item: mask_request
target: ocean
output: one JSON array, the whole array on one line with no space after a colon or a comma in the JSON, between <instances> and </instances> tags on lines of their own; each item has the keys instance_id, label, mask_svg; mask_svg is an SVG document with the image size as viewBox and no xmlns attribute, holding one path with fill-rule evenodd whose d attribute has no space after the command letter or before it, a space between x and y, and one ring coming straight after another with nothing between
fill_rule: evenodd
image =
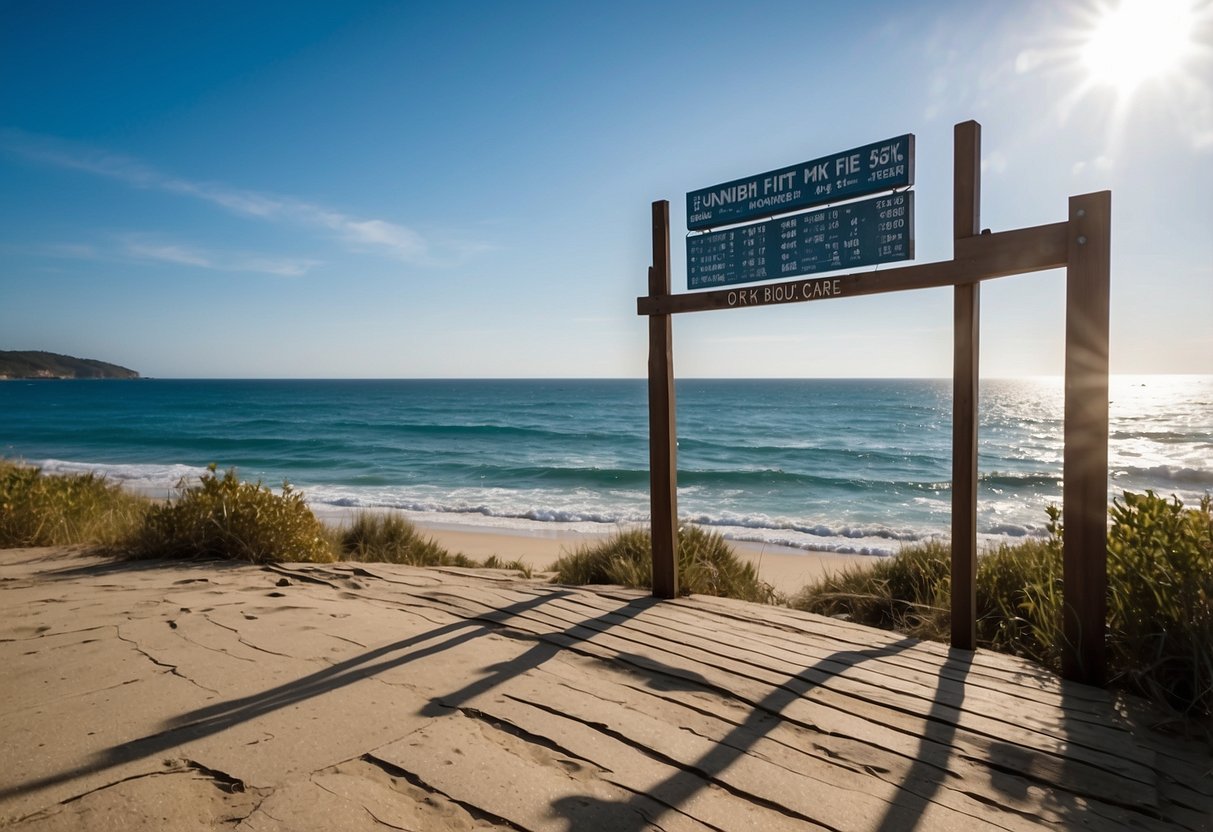
<instances>
[{"instance_id":1,"label":"ocean","mask_svg":"<svg viewBox=\"0 0 1213 832\"><path fill-rule=\"evenodd\" d=\"M319 510L390 506L426 523L542 532L548 530L600 531L648 521L647 402L644 380L140 380L136 381L11 381L0 383L0 456L38 465L49 473L95 471L146 495L164 496L214 463L275 487L288 480ZM950 522L951 380L681 380L677 383L679 508L682 519L714 528L731 538L823 551L887 555L912 542L947 536ZM1046 505L1061 502L1062 380L983 380L980 400L979 531L986 545L1044 533ZM1110 499L1124 490L1151 490L1195 504L1213 489L1213 376L1113 377L1111 390Z\"/></svg>"}]
</instances>

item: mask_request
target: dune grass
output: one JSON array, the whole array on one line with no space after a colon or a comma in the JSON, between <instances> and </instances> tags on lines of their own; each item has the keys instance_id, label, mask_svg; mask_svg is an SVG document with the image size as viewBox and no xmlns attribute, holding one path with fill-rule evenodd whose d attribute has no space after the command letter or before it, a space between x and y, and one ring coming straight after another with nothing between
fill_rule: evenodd
<instances>
[{"instance_id":1,"label":"dune grass","mask_svg":"<svg viewBox=\"0 0 1213 832\"><path fill-rule=\"evenodd\" d=\"M753 564L738 557L720 534L692 526L686 526L679 529L678 552L678 571L680 591L685 594L701 594L723 596L769 604L777 598L771 585L761 580ZM637 529L621 532L602 542L586 545L558 559L549 570L556 572L553 582L576 585L595 584L615 584L646 589L652 585L652 547L650 531Z\"/></svg>"},{"instance_id":2,"label":"dune grass","mask_svg":"<svg viewBox=\"0 0 1213 832\"><path fill-rule=\"evenodd\" d=\"M182 485L177 496L148 510L143 524L129 540L128 551L132 558L231 559L258 563L288 561L328 562L334 560L333 549L325 529L304 502L302 494L284 483L281 495L259 483L241 482L233 469L219 476L213 464L195 485Z\"/></svg>"},{"instance_id":3,"label":"dune grass","mask_svg":"<svg viewBox=\"0 0 1213 832\"><path fill-rule=\"evenodd\" d=\"M38 469L0 459L0 548L37 546L74 545L84 544L107 547L121 545L142 523L148 507L148 502L93 474L45 476Z\"/></svg>"},{"instance_id":4,"label":"dune grass","mask_svg":"<svg viewBox=\"0 0 1213 832\"><path fill-rule=\"evenodd\" d=\"M409 521L395 514L379 514L363 512L358 514L350 525L339 528L333 533L339 559L364 562L381 562L421 566L478 566L476 562L462 554L452 554L431 538L423 537Z\"/></svg>"},{"instance_id":5,"label":"dune grass","mask_svg":"<svg viewBox=\"0 0 1213 832\"><path fill-rule=\"evenodd\" d=\"M102 548L134 559L230 559L257 563L295 561L326 562L341 560L395 563L422 566L453 566L510 570L531 578L534 570L525 562L492 556L482 564L463 554L450 552L431 538L424 538L411 523L398 515L361 513L349 525L327 529L304 503L304 495L285 482L279 493L258 482L241 482L233 469L220 474L215 464L193 484L182 480L176 494L162 504L134 495L94 474L46 475L37 469L0 459L0 547L83 545Z\"/></svg>"},{"instance_id":6,"label":"dune grass","mask_svg":"<svg viewBox=\"0 0 1213 832\"><path fill-rule=\"evenodd\" d=\"M421 566L449 566L519 571L525 579L533 576L533 568L520 560L506 560L495 555L491 556L481 563L462 553L452 553L430 537L424 537L411 522L397 514L360 512L350 525L341 527L331 532L337 559L364 562L382 562Z\"/></svg>"},{"instance_id":7,"label":"dune grass","mask_svg":"<svg viewBox=\"0 0 1213 832\"><path fill-rule=\"evenodd\" d=\"M950 599L950 548L945 544L933 542L903 549L897 556L854 567L846 567L803 589L789 599L791 606L818 614L841 617L880 628L897 630L921 638L931 638L948 631Z\"/></svg>"},{"instance_id":8,"label":"dune grass","mask_svg":"<svg viewBox=\"0 0 1213 832\"><path fill-rule=\"evenodd\" d=\"M495 554L488 557L480 566L480 568L505 570L516 571L521 573L524 578L530 578L534 577L534 568L530 565L519 559L513 559L507 560Z\"/></svg>"}]
</instances>

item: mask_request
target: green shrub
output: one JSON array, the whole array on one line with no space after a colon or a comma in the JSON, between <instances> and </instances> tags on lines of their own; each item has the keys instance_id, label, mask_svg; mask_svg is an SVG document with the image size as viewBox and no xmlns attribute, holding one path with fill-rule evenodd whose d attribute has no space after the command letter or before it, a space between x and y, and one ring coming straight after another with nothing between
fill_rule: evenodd
<instances>
[{"instance_id":1,"label":"green shrub","mask_svg":"<svg viewBox=\"0 0 1213 832\"><path fill-rule=\"evenodd\" d=\"M475 562L461 554L453 555L431 538L422 537L411 522L396 514L376 514L364 512L357 515L352 525L338 530L336 534L338 551L340 559L367 562L382 562L421 566L478 566Z\"/></svg>"},{"instance_id":2,"label":"green shrub","mask_svg":"<svg viewBox=\"0 0 1213 832\"><path fill-rule=\"evenodd\" d=\"M332 561L332 550L323 527L303 501L303 495L284 483L282 494L276 494L259 483L240 482L233 469L218 477L214 464L196 485L187 487L183 481L177 498L149 509L143 525L131 542L130 553L135 558L234 559L256 563L286 561Z\"/></svg>"},{"instance_id":3,"label":"green shrub","mask_svg":"<svg viewBox=\"0 0 1213 832\"><path fill-rule=\"evenodd\" d=\"M1113 504L1108 542L1108 596L1109 661L1111 669L1130 685L1165 701L1180 710L1213 715L1213 513L1207 495L1197 509L1185 508L1178 499L1167 500L1147 491L1144 495L1127 493Z\"/></svg>"},{"instance_id":4,"label":"green shrub","mask_svg":"<svg viewBox=\"0 0 1213 832\"><path fill-rule=\"evenodd\" d=\"M62 476L46 476L38 469L0 460L0 548L12 547L90 544L110 547L125 541L140 524L149 505L148 501L123 491L117 486L91 473Z\"/></svg>"},{"instance_id":5,"label":"green shrub","mask_svg":"<svg viewBox=\"0 0 1213 832\"><path fill-rule=\"evenodd\" d=\"M738 557L720 534L691 526L679 529L678 550L678 571L680 591L684 594L706 594L767 603L775 599L774 588L760 579L753 564ZM595 584L617 584L633 587L652 587L652 553L651 534L646 530L638 529L619 533L600 543L589 544L561 557L550 569L557 573L552 582L576 585Z\"/></svg>"}]
</instances>

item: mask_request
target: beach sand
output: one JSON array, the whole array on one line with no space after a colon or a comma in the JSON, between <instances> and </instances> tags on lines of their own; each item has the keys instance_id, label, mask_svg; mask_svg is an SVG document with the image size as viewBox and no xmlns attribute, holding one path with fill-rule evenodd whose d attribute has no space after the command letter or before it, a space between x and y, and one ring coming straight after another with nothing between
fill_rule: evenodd
<instances>
[{"instance_id":1,"label":"beach sand","mask_svg":"<svg viewBox=\"0 0 1213 832\"><path fill-rule=\"evenodd\" d=\"M1107 692L1063 683L1023 660L982 651L973 654L794 610L701 596L658 602L637 590L560 587L501 571L353 563L257 565L231 562L120 562L62 549L0 550L0 825L24 832L195 830L326 832L495 830L665 832L931 829L1200 828L1213 814L1205 756L1126 724ZM464 537L465 549L506 543ZM1153 763L1166 748L1165 776Z\"/></svg>"},{"instance_id":2,"label":"beach sand","mask_svg":"<svg viewBox=\"0 0 1213 832\"><path fill-rule=\"evenodd\" d=\"M494 554L508 561L517 559L540 571L546 570L563 554L574 551L579 547L606 539L610 535L558 530L547 532L518 532L447 526L414 521L419 529L453 552L461 552L480 561ZM845 568L863 568L876 562L879 558L870 556L827 553L738 541L729 541L739 555L755 564L761 577L781 593L791 594L827 575L834 574Z\"/></svg>"}]
</instances>

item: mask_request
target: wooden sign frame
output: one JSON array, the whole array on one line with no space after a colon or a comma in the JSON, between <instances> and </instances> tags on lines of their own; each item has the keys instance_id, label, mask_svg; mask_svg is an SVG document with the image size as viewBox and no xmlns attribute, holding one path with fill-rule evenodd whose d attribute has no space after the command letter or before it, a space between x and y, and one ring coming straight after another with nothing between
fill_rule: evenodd
<instances>
[{"instance_id":1,"label":"wooden sign frame","mask_svg":"<svg viewBox=\"0 0 1213 832\"><path fill-rule=\"evenodd\" d=\"M647 296L637 298L638 314L649 317L650 467L654 597L671 598L677 596L677 471L672 316L678 313L799 302L953 285L954 315L951 646L972 651L976 647L977 485L979 306L981 280L1058 268L1066 269L1064 452L1063 677L1101 685L1105 674L1109 303L1110 285L1111 193L1106 191L1071 197L1066 221L991 234L980 230L980 124L970 120L954 127L953 259L840 277L802 279L751 287L673 295L671 291L669 203L663 200L652 204L653 248Z\"/></svg>"}]
</instances>

